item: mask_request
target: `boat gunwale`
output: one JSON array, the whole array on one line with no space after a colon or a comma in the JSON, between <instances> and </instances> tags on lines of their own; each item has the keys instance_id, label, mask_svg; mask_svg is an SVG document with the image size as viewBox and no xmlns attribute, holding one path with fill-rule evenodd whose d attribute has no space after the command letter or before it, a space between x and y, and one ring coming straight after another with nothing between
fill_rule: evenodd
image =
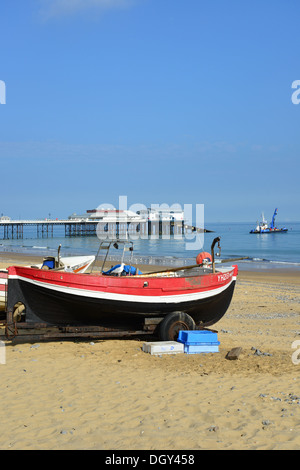
<instances>
[{"instance_id":1,"label":"boat gunwale","mask_svg":"<svg viewBox=\"0 0 300 470\"><path fill-rule=\"evenodd\" d=\"M14 267L9 268L10 271L8 281L16 279L55 291L59 289L84 295L106 295L110 294L123 296L156 299L160 297L182 296L204 292L228 287L236 278L237 272L237 266L233 266L229 268L223 268L219 272L189 277L174 277L146 278L142 276L109 276L81 274L67 273L48 271L40 271L38 276L28 276L28 270L32 271L34 268ZM82 279L91 280L94 282L81 283Z\"/></svg>"}]
</instances>

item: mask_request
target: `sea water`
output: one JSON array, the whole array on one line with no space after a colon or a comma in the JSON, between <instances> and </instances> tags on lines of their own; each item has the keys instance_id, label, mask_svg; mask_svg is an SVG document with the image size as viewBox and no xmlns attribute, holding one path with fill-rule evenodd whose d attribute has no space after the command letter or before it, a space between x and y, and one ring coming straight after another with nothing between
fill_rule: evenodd
<instances>
[{"instance_id":1,"label":"sea water","mask_svg":"<svg viewBox=\"0 0 300 470\"><path fill-rule=\"evenodd\" d=\"M220 257L216 256L216 260L239 257L249 257L249 260L241 261L237 263L240 269L264 269L289 268L300 269L300 222L293 222L281 223L280 226L288 228L288 232L284 233L256 234L249 234L254 224L243 222L245 223L206 223L207 228L214 232L202 234L196 241L196 234L193 233L186 237L177 238L172 236L168 239L156 238L139 239L134 240L134 262L144 264L155 264L177 266L194 264L198 253L202 251L210 252L212 242L215 237L220 237L221 251L215 245L215 253L220 252ZM64 227L55 227L54 237L36 237L36 229L28 227L24 234L24 239L0 240L0 260L2 252L12 252L45 256L55 255L61 243L61 256L96 254L99 246L98 236L64 237Z\"/></svg>"}]
</instances>

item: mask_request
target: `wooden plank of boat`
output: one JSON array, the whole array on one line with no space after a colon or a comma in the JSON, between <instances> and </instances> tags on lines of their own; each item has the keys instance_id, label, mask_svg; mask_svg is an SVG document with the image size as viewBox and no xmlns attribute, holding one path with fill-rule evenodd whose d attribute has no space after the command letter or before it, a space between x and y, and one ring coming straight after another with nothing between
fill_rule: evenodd
<instances>
[{"instance_id":1,"label":"wooden plank of boat","mask_svg":"<svg viewBox=\"0 0 300 470\"><path fill-rule=\"evenodd\" d=\"M16 324L9 324L5 325L5 328L0 329L0 338L5 338L9 340L12 340L17 337L21 339L23 336L27 340L39 341L40 340L73 337L96 338L119 337L143 335L152 335L157 325L158 324L150 319L151 324L145 325L145 329L139 330L135 330L112 328L107 328L99 326L88 326L64 327L56 326L50 327L46 324L38 323L29 324L25 322Z\"/></svg>"}]
</instances>

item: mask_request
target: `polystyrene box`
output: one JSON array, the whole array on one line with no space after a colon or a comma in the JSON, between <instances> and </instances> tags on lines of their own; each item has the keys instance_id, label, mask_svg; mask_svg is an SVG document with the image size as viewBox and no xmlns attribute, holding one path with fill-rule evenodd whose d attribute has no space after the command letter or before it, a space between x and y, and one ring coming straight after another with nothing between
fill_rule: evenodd
<instances>
[{"instance_id":1,"label":"polystyrene box","mask_svg":"<svg viewBox=\"0 0 300 470\"><path fill-rule=\"evenodd\" d=\"M184 353L184 344L174 341L167 341L163 342L147 342L143 344L143 351L152 354L150 355L171 354Z\"/></svg>"}]
</instances>

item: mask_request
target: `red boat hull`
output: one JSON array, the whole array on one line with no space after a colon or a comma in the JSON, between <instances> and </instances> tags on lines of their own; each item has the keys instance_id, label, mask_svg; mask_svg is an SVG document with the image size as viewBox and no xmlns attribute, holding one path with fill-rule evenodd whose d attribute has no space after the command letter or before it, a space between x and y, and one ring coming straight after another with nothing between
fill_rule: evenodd
<instances>
[{"instance_id":1,"label":"red boat hull","mask_svg":"<svg viewBox=\"0 0 300 470\"><path fill-rule=\"evenodd\" d=\"M237 272L237 266L219 272L185 277L109 276L80 274L52 271L43 271L31 268L19 267L9 267L7 310L13 311L14 307L18 302L22 302L26 308L26 322L42 322L52 325L96 325L118 327L126 326L143 322L145 317L160 317L172 312L184 312L190 315L198 325L207 326L214 324L224 315L228 308L233 294Z\"/></svg>"},{"instance_id":2,"label":"red boat hull","mask_svg":"<svg viewBox=\"0 0 300 470\"><path fill-rule=\"evenodd\" d=\"M7 271L3 271L5 270L1 271L0 272L0 311L3 310L4 310L5 306L6 297L7 281L8 275Z\"/></svg>"}]
</instances>

